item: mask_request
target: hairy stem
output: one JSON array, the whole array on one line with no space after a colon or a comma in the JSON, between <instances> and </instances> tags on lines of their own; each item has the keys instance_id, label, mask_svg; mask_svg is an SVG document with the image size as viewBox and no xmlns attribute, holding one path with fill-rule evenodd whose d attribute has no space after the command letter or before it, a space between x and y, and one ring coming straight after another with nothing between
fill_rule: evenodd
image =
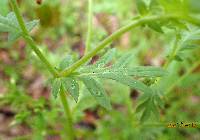
<instances>
[{"instance_id":1,"label":"hairy stem","mask_svg":"<svg viewBox=\"0 0 200 140\"><path fill-rule=\"evenodd\" d=\"M16 0L11 0L12 7L17 18L19 24L22 31L23 36L27 43L29 44L32 49L40 59L45 65L49 71L54 77L58 77L58 73L57 72L54 68L42 53L37 46L35 42L34 42L29 34L27 29L26 28L22 15L20 13L19 8L17 4Z\"/></svg>"},{"instance_id":2,"label":"hairy stem","mask_svg":"<svg viewBox=\"0 0 200 140\"><path fill-rule=\"evenodd\" d=\"M46 58L35 44L35 42L33 40L30 36L23 36L26 41L30 46L32 49L37 55L40 59L45 65L54 77L58 77L58 73L55 69Z\"/></svg>"},{"instance_id":3,"label":"hairy stem","mask_svg":"<svg viewBox=\"0 0 200 140\"><path fill-rule=\"evenodd\" d=\"M91 44L92 32L92 25L93 11L93 7L92 9L93 5L93 0L88 0L88 25L87 29L88 27L87 36L86 43L85 54L87 54L91 48Z\"/></svg>"},{"instance_id":4,"label":"hairy stem","mask_svg":"<svg viewBox=\"0 0 200 140\"><path fill-rule=\"evenodd\" d=\"M22 31L23 36L26 41L30 46L32 49L40 59L46 66L50 72L54 77L58 77L58 73L46 58L39 49L36 44L33 40L29 34L27 29L26 28L22 15L20 13L19 8L17 4L16 0L11 0L11 3L16 16L19 24ZM75 138L73 125L72 120L71 114L66 97L66 93L65 95L63 88L60 95L60 98L63 105L66 115L66 116L68 123L66 124L68 128L68 133L70 140L74 140Z\"/></svg>"},{"instance_id":5,"label":"hairy stem","mask_svg":"<svg viewBox=\"0 0 200 140\"><path fill-rule=\"evenodd\" d=\"M60 73L59 76L62 77L68 76L70 74L91 58L96 55L99 51L103 49L109 44L113 41L117 39L122 35L128 31L135 27L137 27L146 23L157 20L165 20L170 19L175 17L171 15L161 15L159 16L155 16L145 17L141 19L136 20L125 26L121 28L105 39L93 50L91 51L75 63L72 66L65 70Z\"/></svg>"},{"instance_id":6,"label":"hairy stem","mask_svg":"<svg viewBox=\"0 0 200 140\"><path fill-rule=\"evenodd\" d=\"M68 126L67 124L68 134L69 140L75 140L75 136L74 131L72 118L70 109L68 103L68 101L67 101L65 93L63 87L61 87L60 96L61 101L66 115Z\"/></svg>"},{"instance_id":7,"label":"hairy stem","mask_svg":"<svg viewBox=\"0 0 200 140\"><path fill-rule=\"evenodd\" d=\"M19 24L22 30L25 35L28 35L28 30L26 28L23 18L20 13L19 6L18 8L17 1L15 0L10 0L12 5L12 7L17 18Z\"/></svg>"}]
</instances>

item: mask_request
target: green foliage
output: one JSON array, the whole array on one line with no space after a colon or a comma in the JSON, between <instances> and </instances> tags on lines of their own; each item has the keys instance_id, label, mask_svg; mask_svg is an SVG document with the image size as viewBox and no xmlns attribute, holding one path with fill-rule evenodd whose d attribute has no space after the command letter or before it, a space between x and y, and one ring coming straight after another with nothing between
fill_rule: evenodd
<instances>
[{"instance_id":1,"label":"green foliage","mask_svg":"<svg viewBox=\"0 0 200 140\"><path fill-rule=\"evenodd\" d=\"M61 82L60 78L55 78L57 79L54 79L52 86L52 93L55 98L57 98L58 95L60 91L61 86Z\"/></svg>"},{"instance_id":2,"label":"green foliage","mask_svg":"<svg viewBox=\"0 0 200 140\"><path fill-rule=\"evenodd\" d=\"M196 28L190 28L192 29L184 30L181 32L180 33L180 38L177 44L178 47L176 51L176 55L174 57L175 60L180 61L186 60L186 59L191 57L192 56L188 56L188 52L194 51L198 49L199 48L199 44L198 43L200 39L200 31L198 30L199 29L195 30Z\"/></svg>"},{"instance_id":3,"label":"green foliage","mask_svg":"<svg viewBox=\"0 0 200 140\"><path fill-rule=\"evenodd\" d=\"M195 13L199 13L200 11L200 3L198 1L194 0L188 0L188 3L190 11L194 12Z\"/></svg>"},{"instance_id":4,"label":"green foliage","mask_svg":"<svg viewBox=\"0 0 200 140\"><path fill-rule=\"evenodd\" d=\"M103 87L100 83L101 82L99 82L94 79L90 77L81 77L81 79L88 90L91 94L97 101L99 104L109 110L111 109L111 105L108 97L107 96L105 91Z\"/></svg>"},{"instance_id":5,"label":"green foliage","mask_svg":"<svg viewBox=\"0 0 200 140\"><path fill-rule=\"evenodd\" d=\"M64 70L65 69L73 63L73 59L71 55L67 55L69 56L65 56L67 57L65 58L60 62L59 66L59 70Z\"/></svg>"},{"instance_id":6,"label":"green foliage","mask_svg":"<svg viewBox=\"0 0 200 140\"><path fill-rule=\"evenodd\" d=\"M0 96L0 106L6 106L10 105L16 113L14 121L10 124L13 126L24 123L28 125L31 129L31 138L36 139L47 139L44 136L66 134L66 132L58 132L53 130L54 126L60 130L60 124L68 125L72 122L77 125L76 130L77 135L77 139L92 139L96 137L107 140L112 139L120 140L125 139L169 139L168 134L173 134L164 128L160 129L151 127L149 130L146 124L154 119L156 122L165 121L172 121L192 119L199 120L199 117L189 117L186 115L200 116L187 112L193 106L186 100L191 100L192 103L196 101L196 96L199 96L198 80L199 80L198 68L199 62L199 43L200 37L199 24L199 2L192 0L136 0L136 4L139 15L135 17L133 21L118 30L97 45L97 48L86 54L79 60L77 60L80 56L75 50L77 46L81 48L79 53L82 55L82 47L84 27L82 15L85 17L84 12L80 16L75 12L84 6L85 2L79 1L73 1L67 10L62 9L64 14L60 14L60 4L56 3L56 6L50 5L46 0L44 4L36 7L36 14L41 20L43 25L47 26L56 25L56 31L49 33L47 28L38 32L39 37L35 36L34 39L39 40L44 37L49 44L53 46L53 52L57 51L54 46L59 47L59 52L77 55L76 59L70 55L65 56L59 64L57 60L61 56L53 53L50 59L44 55L42 53L30 36L24 33L19 25L17 18L13 12L5 16L7 12L1 4L9 6L5 1L0 2L0 32L4 32L8 33L8 40L13 41L22 36L35 52L46 67L52 73L51 91L54 98L59 96L61 90L70 95L76 102L71 101L64 96L60 96L63 104L66 115L67 123L63 123L64 119L60 115L60 111L55 110L58 105L56 101L49 98L46 100L36 99L24 94L19 85L23 86L29 90L28 86L30 81L26 80L20 81L23 77L23 72L19 74L13 69L7 68L6 64L1 66L5 69L5 73L6 80L10 78L11 83L7 80L9 94L5 96ZM113 4L106 0L102 0L95 4L97 9L93 9L97 17L97 22L103 25L96 28L101 28L105 26L98 18L99 12L104 11L106 22L111 16L111 20L107 23L116 23L117 29L119 24L125 24L126 22L119 22L118 19L126 19L132 15L135 10L131 0L116 0ZM148 27L155 31L167 35L164 39L148 30L147 29L143 35L140 30L136 30L128 35L121 41L117 42L111 45L119 44L118 49L110 49L100 52L113 41L117 39L124 33L137 26ZM94 125L95 133L86 132L82 133L85 122ZM38 24L37 20L24 23L29 32ZM28 56L32 59L18 64L23 68L26 63L39 69L31 56ZM105 27L104 33L96 32L92 40L102 39L107 33ZM149 66L138 66L138 64L150 65L154 65L154 57L159 60L158 65L164 64L164 68ZM165 61L163 59L172 41L174 44ZM51 33L54 34L61 30L65 37L60 39L60 34L52 37ZM63 49L59 45L75 46L75 47ZM191 98L184 97L188 91L190 94L195 93ZM156 48L164 44L166 45L166 50ZM106 111L100 107L95 107L98 104L110 111ZM48 32L49 38L47 38L42 32ZM123 40L127 43L127 48L121 48L124 47ZM122 49L127 49L128 53L121 52ZM118 135L112 132L120 129ZM98 56L98 60L92 59L93 56ZM160 108L162 111L162 120L160 117ZM116 57L118 51L123 53ZM57 67L52 66L51 63L57 64ZM57 25L63 22L67 25ZM80 21L80 27L75 25ZM183 138L179 134L177 139ZM129 50L130 46L135 52ZM169 109L165 108L170 103ZM146 46L154 46L150 49ZM71 133L74 127L71 125ZM5 59L4 53L1 58ZM8 65L14 65L16 62L15 62ZM184 111L178 108L183 107ZM127 37L130 42L126 42ZM9 56L6 60L11 60ZM181 114L177 116L177 111ZM159 54L162 58L157 57ZM173 91L174 87L178 88ZM186 102L189 107L185 106ZM57 15L57 19L53 17ZM93 45L97 43L89 43ZM136 106L136 110L132 109ZM173 94L167 95L172 92Z\"/></svg>"},{"instance_id":7,"label":"green foliage","mask_svg":"<svg viewBox=\"0 0 200 140\"><path fill-rule=\"evenodd\" d=\"M62 85L65 91L66 91L73 97L76 102L78 102L79 92L79 86L77 81L75 80L77 79L72 78L68 77L70 78L62 78Z\"/></svg>"},{"instance_id":8,"label":"green foliage","mask_svg":"<svg viewBox=\"0 0 200 140\"><path fill-rule=\"evenodd\" d=\"M148 9L147 2L146 4L144 0L136 0L137 7L140 14L142 15L146 15L148 13Z\"/></svg>"},{"instance_id":9,"label":"green foliage","mask_svg":"<svg viewBox=\"0 0 200 140\"><path fill-rule=\"evenodd\" d=\"M100 60L99 60L95 63L94 67L102 67L109 63L112 59L114 55L116 50L115 49L111 49L111 50L106 53L106 54L102 56Z\"/></svg>"},{"instance_id":10,"label":"green foliage","mask_svg":"<svg viewBox=\"0 0 200 140\"><path fill-rule=\"evenodd\" d=\"M150 94L144 94L139 98L140 102L136 109L137 114L138 112L142 112L141 118L140 120L142 123L148 120L151 116L152 113L156 118L157 119L159 119L159 108L164 108L164 104L162 98L161 100L161 95L159 90L154 88L153 87L153 92Z\"/></svg>"},{"instance_id":11,"label":"green foliage","mask_svg":"<svg viewBox=\"0 0 200 140\"><path fill-rule=\"evenodd\" d=\"M101 62L101 60L97 61L97 64L95 64L91 66L87 66L79 70L80 76L79 74L80 77L85 76L89 76L106 79L111 79L126 85L132 88L134 88L138 90L143 92L148 93L151 91L146 85L139 81L132 78L133 77L137 78L146 77L158 77L163 76L166 74L162 69L153 67L131 67L133 68L128 67L128 64L130 61L131 56L128 57L129 53L127 54L125 54L111 66L105 67L99 67L98 63ZM104 58L113 51L112 50L106 54L102 57L103 59L102 61L104 62ZM109 62L107 61L106 61L103 66Z\"/></svg>"},{"instance_id":12,"label":"green foliage","mask_svg":"<svg viewBox=\"0 0 200 140\"><path fill-rule=\"evenodd\" d=\"M115 55L115 49L111 49L100 58L95 64L91 65L87 65L83 67L79 70L73 74L72 72L72 74L74 78L60 78L59 83L57 78L54 80L55 86L53 85L52 93L56 98L59 93L59 89L61 85L60 82L61 82L66 92L69 92L75 100L77 102L78 102L79 92L79 87L78 83L75 78L77 78L82 81L87 88L88 90L91 94L97 101L100 105L108 109L112 109L111 108L110 102L102 85L96 80L95 79L97 78L114 80L118 82L128 86L131 88L144 92L144 94L151 94L152 92L151 88L150 88L143 83L138 80L131 78L133 77L137 78L141 78L148 77L148 78L159 77L166 75L166 72L160 68L152 67L129 67L128 64L130 63L131 59L130 53L125 54L119 58L119 62L118 59L113 65L109 66L106 65L110 63L111 63L112 59ZM65 61L66 59L62 60L61 64L63 68L65 68L69 66L69 62L72 61L70 58L66 58L70 61Z\"/></svg>"},{"instance_id":13,"label":"green foliage","mask_svg":"<svg viewBox=\"0 0 200 140\"><path fill-rule=\"evenodd\" d=\"M190 17L196 15L196 19L197 17L198 19L199 11L196 10L194 13L194 9L198 9L193 7L199 7L198 6L198 4L197 4L192 0L146 0L148 1L142 0L138 0L136 1L139 14L142 16L156 15L167 14L175 15L188 18L190 19ZM178 30L183 28L186 29L187 27L184 22L180 21L182 20L180 20L174 19L170 20L162 22L155 22L157 21L146 23L146 25L157 32L161 33L165 33L164 32L162 28L164 26L169 28L178 29ZM191 10L192 8L193 10L193 11ZM196 4L196 6L194 5ZM199 22L199 19L198 20Z\"/></svg>"},{"instance_id":14,"label":"green foliage","mask_svg":"<svg viewBox=\"0 0 200 140\"><path fill-rule=\"evenodd\" d=\"M7 14L9 11L8 0L1 0L0 3L0 14L3 15L7 15Z\"/></svg>"},{"instance_id":15,"label":"green foliage","mask_svg":"<svg viewBox=\"0 0 200 140\"><path fill-rule=\"evenodd\" d=\"M191 31L186 32L186 31L182 33L182 38L180 42L180 51L190 50L195 48L198 47L199 47L198 42L200 39L200 30L196 29L198 30L194 29L189 30Z\"/></svg>"},{"instance_id":16,"label":"green foliage","mask_svg":"<svg viewBox=\"0 0 200 140\"><path fill-rule=\"evenodd\" d=\"M0 32L8 32L9 34L8 39L9 41L13 41L20 37L22 35L22 31L20 27L19 26L18 22L14 13L12 12L10 13L5 17L1 15L0 16ZM26 22L26 27L28 31L31 31L39 22L38 20L34 20L30 22Z\"/></svg>"}]
</instances>

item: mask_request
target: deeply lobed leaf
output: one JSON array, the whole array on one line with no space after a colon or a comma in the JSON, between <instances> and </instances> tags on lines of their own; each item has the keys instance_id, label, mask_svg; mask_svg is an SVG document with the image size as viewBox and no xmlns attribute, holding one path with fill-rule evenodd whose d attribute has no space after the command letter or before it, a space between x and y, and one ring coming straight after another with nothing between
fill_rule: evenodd
<instances>
[{"instance_id":1,"label":"deeply lobed leaf","mask_svg":"<svg viewBox=\"0 0 200 140\"><path fill-rule=\"evenodd\" d=\"M11 12L5 17L4 17L0 15L0 32L7 32L9 33L8 38L9 41L13 41L20 37L22 35L22 31L19 25L16 17L14 13L12 12ZM28 31L31 31L37 24L38 26L39 21L38 20L34 20L30 22L26 22L25 24Z\"/></svg>"}]
</instances>

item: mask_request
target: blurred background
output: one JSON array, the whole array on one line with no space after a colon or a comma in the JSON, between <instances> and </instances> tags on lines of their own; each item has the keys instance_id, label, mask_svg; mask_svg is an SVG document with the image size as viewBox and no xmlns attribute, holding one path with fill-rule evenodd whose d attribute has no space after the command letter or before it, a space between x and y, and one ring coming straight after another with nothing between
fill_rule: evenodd
<instances>
[{"instance_id":1,"label":"blurred background","mask_svg":"<svg viewBox=\"0 0 200 140\"><path fill-rule=\"evenodd\" d=\"M55 100L50 93L49 81L50 75L45 68L22 38L16 41L7 42L7 32L0 35L0 140L61 140L65 134L63 111L58 99ZM138 125L138 121L140 114L135 114L135 110L140 92L110 80L105 80L104 86L111 99L113 109L108 111L99 106L87 92L82 87L82 94L79 102L75 103L73 99L69 96L69 100L76 130L77 140L131 140L135 139L142 140L168 140L172 139L183 140L200 140L200 128L169 128L165 125L158 126ZM18 0L21 11L26 20L40 19L40 24L31 33L34 39L50 62L56 66L68 54L72 54L76 59L83 56L87 31L87 0L43 0L41 4L37 4L35 0ZM133 52L134 58L131 62L131 66L163 66L171 48L174 42L175 34L174 30L165 29L164 35L145 27L141 27L133 30L125 34L110 46L117 48L117 57L126 52ZM160 110L160 120L167 123L186 122L196 122L200 123L200 114L199 110L200 102L200 65L190 73L191 74L183 79L173 88L169 92L164 99L164 108ZM92 47L95 47L99 42L122 26L131 21L132 18L138 14L134 0L94 0L94 11L93 24L94 32L92 38ZM164 91L171 88L172 84L176 82L191 66L196 59L199 59L200 49L190 50L186 55L188 61L175 61L169 66L170 75L162 79L161 85ZM11 10L8 0L0 0L0 14L6 16ZM155 118L151 118L148 122L158 122ZM95 62L98 56L92 59Z\"/></svg>"}]
</instances>

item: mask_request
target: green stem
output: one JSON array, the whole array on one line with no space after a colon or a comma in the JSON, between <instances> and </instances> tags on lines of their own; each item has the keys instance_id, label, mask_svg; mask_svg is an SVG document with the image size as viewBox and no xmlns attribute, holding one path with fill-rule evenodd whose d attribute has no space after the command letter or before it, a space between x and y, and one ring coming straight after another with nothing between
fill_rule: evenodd
<instances>
[{"instance_id":1,"label":"green stem","mask_svg":"<svg viewBox=\"0 0 200 140\"><path fill-rule=\"evenodd\" d=\"M54 77L58 77L58 73L57 72L47 59L45 57L36 45L35 42L34 42L29 34L27 29L26 28L22 15L21 16L19 8L16 1L17 0L11 0L12 7L16 16L21 29L23 33L23 36L24 38L31 47L33 50L44 64L45 64L48 69Z\"/></svg>"},{"instance_id":2,"label":"green stem","mask_svg":"<svg viewBox=\"0 0 200 140\"><path fill-rule=\"evenodd\" d=\"M60 96L61 101L65 112L68 124L67 125L69 140L75 140L75 136L74 131L72 118L70 109L68 103L67 98L66 100L66 95L63 89L63 87L61 87Z\"/></svg>"},{"instance_id":3,"label":"green stem","mask_svg":"<svg viewBox=\"0 0 200 140\"><path fill-rule=\"evenodd\" d=\"M20 13L19 8L17 4L16 0L11 0L11 3L16 16L19 24L22 31L23 36L26 41L30 46L32 49L40 59L43 62L54 77L58 77L58 73L50 63L45 57L39 49L36 44L33 40L29 34L27 29L26 28L25 24L23 20L23 18ZM60 96L61 101L63 105L66 115L66 116L68 123L67 122L68 132L70 140L74 140L75 138L73 126L71 114L68 103L66 98L66 94L64 94L64 90L62 89Z\"/></svg>"},{"instance_id":4,"label":"green stem","mask_svg":"<svg viewBox=\"0 0 200 140\"><path fill-rule=\"evenodd\" d=\"M10 0L12 5L12 7L17 18L19 24L22 30L25 35L28 35L28 30L26 28L23 18L20 13L19 6L18 8L17 1L15 0Z\"/></svg>"},{"instance_id":5,"label":"green stem","mask_svg":"<svg viewBox=\"0 0 200 140\"><path fill-rule=\"evenodd\" d=\"M35 43L31 37L29 36L23 35L23 36L26 41L30 46L34 52L35 52L42 62L43 62L54 77L58 77L58 73L55 69L45 57L39 49L35 44Z\"/></svg>"},{"instance_id":6,"label":"green stem","mask_svg":"<svg viewBox=\"0 0 200 140\"><path fill-rule=\"evenodd\" d=\"M92 25L93 11L93 7L92 9L93 5L93 1L92 0L88 0L88 25L87 29L88 27L87 36L86 43L85 54L87 54L91 48L91 44L92 32Z\"/></svg>"},{"instance_id":7,"label":"green stem","mask_svg":"<svg viewBox=\"0 0 200 140\"><path fill-rule=\"evenodd\" d=\"M145 17L141 19L136 20L125 26L121 28L117 31L102 41L95 49L91 51L75 63L72 66L65 70L60 73L59 76L62 77L68 76L70 74L83 64L89 60L91 58L96 55L99 51L103 49L109 44L113 41L115 40L128 31L135 27L137 27L146 23L157 20L165 20L170 19L175 17L176 16L166 15L162 15L158 16L155 16Z\"/></svg>"}]
</instances>

